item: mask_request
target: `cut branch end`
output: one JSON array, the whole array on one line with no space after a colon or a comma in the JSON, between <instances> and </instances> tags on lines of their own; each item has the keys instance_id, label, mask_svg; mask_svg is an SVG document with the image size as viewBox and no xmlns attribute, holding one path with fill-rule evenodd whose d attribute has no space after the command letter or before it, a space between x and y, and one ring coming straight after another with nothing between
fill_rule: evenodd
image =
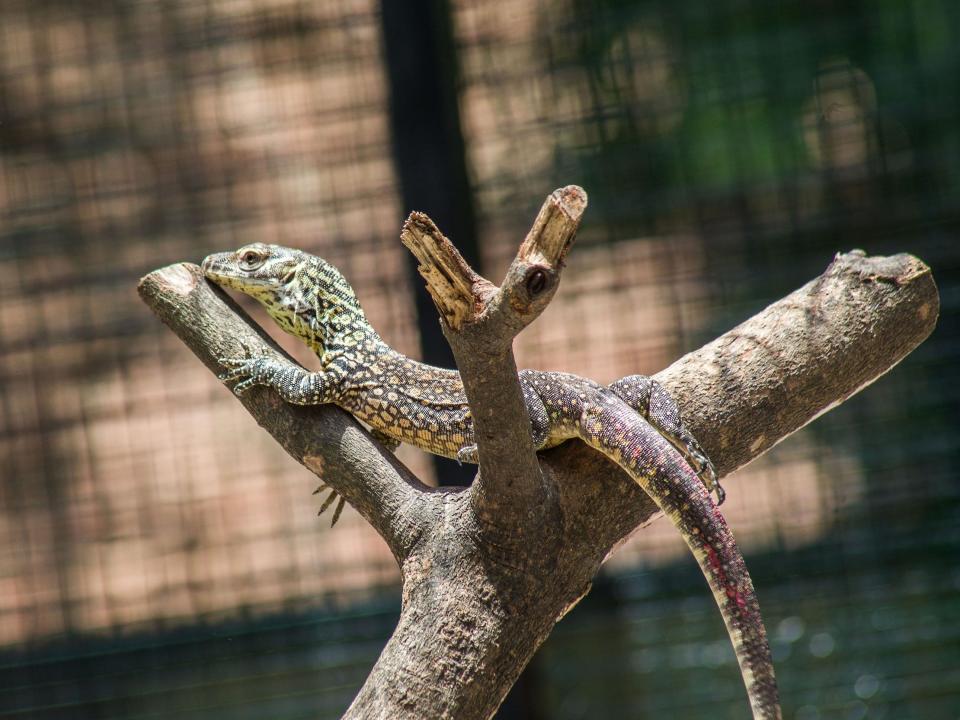
<instances>
[{"instance_id":1,"label":"cut branch end","mask_svg":"<svg viewBox=\"0 0 960 720\"><path fill-rule=\"evenodd\" d=\"M451 242L425 213L413 211L405 222L401 234L401 240L419 261L418 270L426 282L427 289L435 305L449 327L459 330L466 322L473 320L480 311L483 298L495 290L494 286L472 270L469 265Z\"/></svg>"},{"instance_id":2,"label":"cut branch end","mask_svg":"<svg viewBox=\"0 0 960 720\"><path fill-rule=\"evenodd\" d=\"M562 265L572 243L588 203L586 192L578 186L570 185L553 191L544 202L530 231L519 249L518 258L526 262L546 264L552 267Z\"/></svg>"}]
</instances>

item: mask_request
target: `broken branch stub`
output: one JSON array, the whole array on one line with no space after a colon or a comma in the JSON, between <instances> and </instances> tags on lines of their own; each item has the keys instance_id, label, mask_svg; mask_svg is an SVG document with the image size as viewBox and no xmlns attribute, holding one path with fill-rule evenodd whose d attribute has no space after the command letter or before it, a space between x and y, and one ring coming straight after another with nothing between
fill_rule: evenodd
<instances>
[{"instance_id":1,"label":"broken branch stub","mask_svg":"<svg viewBox=\"0 0 960 720\"><path fill-rule=\"evenodd\" d=\"M497 323L505 325L510 332L498 334L503 342L509 342L524 327L539 315L549 302L557 287L561 270L587 205L587 195L582 188L572 185L556 190L547 197L507 273L503 285L499 288L474 271L427 215L417 212L411 213L404 225L400 240L419 260L419 271L426 281L427 288L446 325L455 332L461 332L467 324L493 320L490 316L497 315Z\"/></svg>"},{"instance_id":2,"label":"broken branch stub","mask_svg":"<svg viewBox=\"0 0 960 720\"><path fill-rule=\"evenodd\" d=\"M400 236L403 242L419 260L419 271L440 314L444 331L455 356L473 418L476 447L482 474L472 491L473 505L481 521L505 546L520 526L520 516L529 516L531 507L547 513L543 503L546 491L530 433L530 424L512 351L512 339L541 313L555 293L565 256L571 244L587 204L586 193L576 185L555 190L547 198L508 271L502 287L496 287L473 270L431 220L424 213L411 213Z\"/></svg>"}]
</instances>

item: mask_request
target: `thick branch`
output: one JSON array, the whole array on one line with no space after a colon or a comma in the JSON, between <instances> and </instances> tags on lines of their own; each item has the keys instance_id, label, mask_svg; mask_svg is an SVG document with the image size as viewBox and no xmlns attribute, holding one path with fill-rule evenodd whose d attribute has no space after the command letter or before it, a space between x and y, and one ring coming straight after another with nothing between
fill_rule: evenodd
<instances>
[{"instance_id":1,"label":"thick branch","mask_svg":"<svg viewBox=\"0 0 960 720\"><path fill-rule=\"evenodd\" d=\"M499 289L475 273L427 216L414 212L406 222L400 239L420 261L420 271L441 315L445 335L451 344L471 408L481 471L472 491L475 511L488 526L498 528L502 535L514 535L518 515L543 512L546 490L529 430L529 420L518 380L512 349L513 338L541 313L555 293L566 256L587 205L586 193L578 186L567 186L549 194Z\"/></svg>"},{"instance_id":2,"label":"thick branch","mask_svg":"<svg viewBox=\"0 0 960 720\"><path fill-rule=\"evenodd\" d=\"M724 477L749 462L780 441L878 379L926 339L936 325L940 301L930 268L917 258L906 254L866 257L860 250L838 255L823 274L705 346L686 355L655 376L680 404L685 421ZM547 465L568 482L578 486L573 492L585 500L584 511L594 515L599 536L614 543L653 515L657 510L618 467L579 443L571 443L543 455ZM587 477L598 484L598 495L583 494L584 484L573 479Z\"/></svg>"},{"instance_id":3,"label":"thick branch","mask_svg":"<svg viewBox=\"0 0 960 720\"><path fill-rule=\"evenodd\" d=\"M520 518L513 550L513 567L499 562L498 550L476 542L472 514L465 509L462 496L445 495L445 522L413 553L404 570L404 604L401 621L346 717L403 719L446 717L474 720L490 717L557 619L583 595L604 557L656 511L652 502L615 465L577 441L540 454L557 493L545 502L560 507L560 542L529 518ZM688 422L722 471L728 473L887 371L931 333L940 307L930 269L914 257L868 258L852 253L839 256L824 275L657 375L678 398Z\"/></svg>"},{"instance_id":4,"label":"thick branch","mask_svg":"<svg viewBox=\"0 0 960 720\"><path fill-rule=\"evenodd\" d=\"M244 406L287 452L339 493L372 524L384 538L399 562L406 558L410 548L423 531L425 523L421 499L430 489L423 485L389 453L371 439L355 420L334 405L305 407L286 404L269 388L257 387L246 392L240 399ZM197 265L183 263L159 269L142 278L138 287L142 299L215 374L226 370L219 363L220 357L237 357L249 351L255 353L281 352L272 340L223 292L206 281Z\"/></svg>"},{"instance_id":5,"label":"thick branch","mask_svg":"<svg viewBox=\"0 0 960 720\"><path fill-rule=\"evenodd\" d=\"M656 376L680 403L690 426L716 464L720 474L729 474L879 378L903 359L933 331L939 314L939 297L930 268L919 259L907 254L868 257L861 251L838 254L822 275L697 351L688 354Z\"/></svg>"},{"instance_id":6,"label":"thick branch","mask_svg":"<svg viewBox=\"0 0 960 720\"><path fill-rule=\"evenodd\" d=\"M558 520L548 533L536 512L518 513L508 553L479 531L470 494L461 492L426 493L389 455L382 454L356 424L335 408L296 408L283 403L268 389L254 389L242 400L249 411L300 461L324 466L324 480L343 493L385 537L404 568L404 601L401 621L346 717L389 718L457 717L466 720L489 717L560 615L584 593L605 555L654 513L653 503L617 467L576 441L540 455L551 490L541 506ZM875 259L854 253L839 256L823 275L701 349L685 357L657 376L679 401L687 421L723 474L732 471L887 371L929 335L936 322L940 301L929 268L909 255ZM141 282L140 295L215 373L217 356L242 353L241 341L254 350L271 347L238 316L236 307L202 281L196 267L183 264L152 273Z\"/></svg>"}]
</instances>

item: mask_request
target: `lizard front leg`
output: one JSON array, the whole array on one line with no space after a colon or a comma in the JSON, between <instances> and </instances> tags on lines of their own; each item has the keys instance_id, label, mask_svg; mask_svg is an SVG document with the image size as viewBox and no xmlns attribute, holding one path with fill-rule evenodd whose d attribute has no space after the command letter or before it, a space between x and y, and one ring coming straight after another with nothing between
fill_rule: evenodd
<instances>
[{"instance_id":1,"label":"lizard front leg","mask_svg":"<svg viewBox=\"0 0 960 720\"><path fill-rule=\"evenodd\" d=\"M219 362L230 369L218 377L225 382L237 382L232 389L237 395L241 395L253 386L260 385L271 387L287 402L300 405L317 405L336 401L341 379L339 375L329 372L311 372L290 361L280 359L272 355L254 355L248 352L245 356L230 358L221 358Z\"/></svg>"},{"instance_id":2,"label":"lizard front leg","mask_svg":"<svg viewBox=\"0 0 960 720\"><path fill-rule=\"evenodd\" d=\"M663 386L648 376L632 375L623 378L609 385L608 389L623 400L636 411L676 448L696 472L708 490L716 493L718 506L725 500L725 492L719 483L715 468L700 444L687 428L683 422L679 407Z\"/></svg>"}]
</instances>

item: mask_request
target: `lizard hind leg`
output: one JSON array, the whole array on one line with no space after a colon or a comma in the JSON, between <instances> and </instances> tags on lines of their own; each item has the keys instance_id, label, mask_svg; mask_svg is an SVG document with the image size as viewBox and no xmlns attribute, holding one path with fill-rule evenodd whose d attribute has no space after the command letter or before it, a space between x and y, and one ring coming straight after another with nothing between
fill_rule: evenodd
<instances>
[{"instance_id":1,"label":"lizard hind leg","mask_svg":"<svg viewBox=\"0 0 960 720\"><path fill-rule=\"evenodd\" d=\"M655 429L676 448L695 471L708 490L715 493L718 506L724 502L725 492L721 486L714 466L700 444L684 424L679 407L663 386L648 376L632 375L623 378L611 384L608 389L634 409Z\"/></svg>"},{"instance_id":2,"label":"lizard hind leg","mask_svg":"<svg viewBox=\"0 0 960 720\"><path fill-rule=\"evenodd\" d=\"M477 445L475 443L462 447L458 450L456 459L459 464L478 464L479 460L478 449Z\"/></svg>"},{"instance_id":3,"label":"lizard hind leg","mask_svg":"<svg viewBox=\"0 0 960 720\"><path fill-rule=\"evenodd\" d=\"M543 449L549 439L551 422L546 406L534 386L534 379L544 377L543 373L525 370L520 372L521 389L529 418L531 435L535 450ZM479 464L478 449L476 443L471 443L459 449L456 460L460 463Z\"/></svg>"}]
</instances>

